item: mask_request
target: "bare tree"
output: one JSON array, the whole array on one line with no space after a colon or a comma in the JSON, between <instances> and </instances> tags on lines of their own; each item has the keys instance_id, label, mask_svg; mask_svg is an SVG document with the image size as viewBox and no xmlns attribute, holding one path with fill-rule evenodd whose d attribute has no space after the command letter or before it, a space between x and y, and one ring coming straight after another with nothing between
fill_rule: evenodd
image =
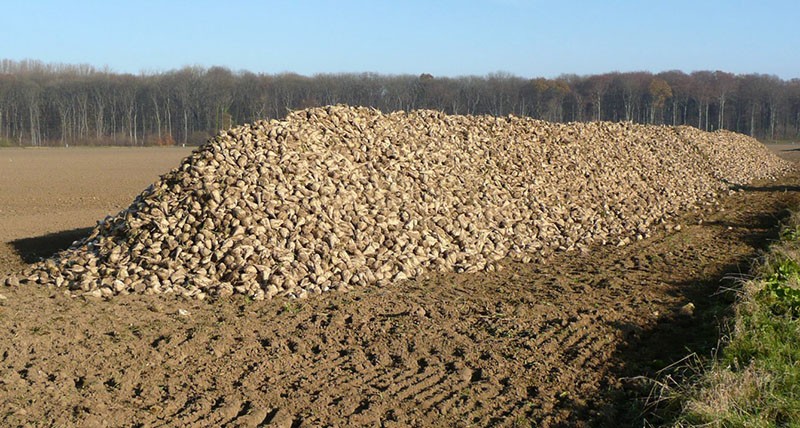
<instances>
[{"instance_id":1,"label":"bare tree","mask_svg":"<svg viewBox=\"0 0 800 428\"><path fill-rule=\"evenodd\" d=\"M650 98L650 123L656 123L656 111L660 111L660 122L664 122L664 114L663 109L665 102L673 96L671 88L666 81L658 77L654 77L651 81L648 87L648 91Z\"/></svg>"}]
</instances>

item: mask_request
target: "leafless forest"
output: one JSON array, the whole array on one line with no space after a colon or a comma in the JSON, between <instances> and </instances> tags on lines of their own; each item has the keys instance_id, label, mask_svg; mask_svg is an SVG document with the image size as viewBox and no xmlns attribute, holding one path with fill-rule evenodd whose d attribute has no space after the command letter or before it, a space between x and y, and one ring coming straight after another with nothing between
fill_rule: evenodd
<instances>
[{"instance_id":1,"label":"leafless forest","mask_svg":"<svg viewBox=\"0 0 800 428\"><path fill-rule=\"evenodd\" d=\"M554 121L626 120L646 124L692 125L704 130L727 129L764 139L794 139L800 135L800 79L783 80L775 76L758 74L736 75L720 71L698 71L687 74L682 71L609 73L589 76L563 75L554 79L539 78L531 79L498 72L484 76L440 77L424 73L420 75L384 75L371 73L319 74L308 77L292 73L258 74L219 67L189 67L165 72L134 75L116 73L86 65L49 64L30 60L22 61L0 60L0 146L88 144L139 145L200 144L217 130L262 118L282 118L289 110L340 103L374 107L386 111L428 108L455 114L519 115Z\"/></svg>"}]
</instances>

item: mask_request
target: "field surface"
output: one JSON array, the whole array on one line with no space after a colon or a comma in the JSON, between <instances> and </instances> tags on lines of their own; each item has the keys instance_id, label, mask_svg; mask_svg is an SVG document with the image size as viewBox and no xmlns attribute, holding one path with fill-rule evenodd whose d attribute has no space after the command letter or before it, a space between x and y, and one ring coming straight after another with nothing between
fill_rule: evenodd
<instances>
[{"instance_id":1,"label":"field surface","mask_svg":"<svg viewBox=\"0 0 800 428\"><path fill-rule=\"evenodd\" d=\"M505 261L503 271L489 274L439 274L382 288L370 287L308 299L253 302L239 296L207 303L166 296L118 296L108 300L70 296L59 290L28 286L0 289L0 425L7 426L517 426L641 426L642 409L639 403L647 391L636 377L653 373L691 352L709 356L719 337L719 309L731 303L730 293L719 293L748 271L752 259L773 237L784 210L800 203L800 177L793 175L775 181L754 183L721 200L720 205L680 218L681 230L662 230L650 238L622 247L597 247L586 253L561 253L546 261L528 264ZM189 153L187 149L4 149L0 151L0 273L10 273L85 236L96 221L127 206L134 196ZM772 146L777 153L794 161L800 157L797 146ZM680 310L691 301L695 310Z\"/></svg>"}]
</instances>

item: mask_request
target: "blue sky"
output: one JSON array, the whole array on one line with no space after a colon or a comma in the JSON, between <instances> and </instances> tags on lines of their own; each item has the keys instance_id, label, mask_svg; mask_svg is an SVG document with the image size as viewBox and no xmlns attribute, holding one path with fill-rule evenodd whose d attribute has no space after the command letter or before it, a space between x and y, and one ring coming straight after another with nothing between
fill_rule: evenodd
<instances>
[{"instance_id":1,"label":"blue sky","mask_svg":"<svg viewBox=\"0 0 800 428\"><path fill-rule=\"evenodd\" d=\"M295 72L306 75L334 72L374 72L390 74L430 73L436 76L482 75L502 71L525 77L555 77L563 73L592 74L612 71L721 70L736 73L767 73L786 79L800 76L800 0L741 1L737 0L606 1L532 0L424 1L249 1L239 0L149 1L62 1L12 0L2 6L4 22L0 28L0 58L29 59L61 63L84 63L130 73L166 71L188 65L218 66L264 73Z\"/></svg>"}]
</instances>

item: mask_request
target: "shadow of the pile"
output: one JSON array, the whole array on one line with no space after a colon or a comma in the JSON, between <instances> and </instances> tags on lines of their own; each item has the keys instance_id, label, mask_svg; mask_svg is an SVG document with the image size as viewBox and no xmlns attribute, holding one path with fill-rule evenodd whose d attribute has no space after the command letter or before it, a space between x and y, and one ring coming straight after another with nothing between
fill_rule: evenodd
<instances>
[{"instance_id":1,"label":"shadow of the pile","mask_svg":"<svg viewBox=\"0 0 800 428\"><path fill-rule=\"evenodd\" d=\"M743 227L749 231L741 238L752 248L752 252L719 268L714 272L683 282L673 284L672 293L682 301L692 302L695 307L691 314L677 306L671 313L661 315L654 325L644 328L634 323L620 323L614 326L622 332L624 339L614 352L612 369L604 390L584 404L563 403L573 415L568 422L558 426L624 427L649 427L668 426L678 416L682 402L669 398L669 391L685 391L725 344L720 341L732 331L733 307L742 284L749 276L754 263L770 243L779 238L779 224L788 217L791 203L784 201L772 207L771 212L763 212L733 223L715 223L722 226Z\"/></svg>"},{"instance_id":2,"label":"shadow of the pile","mask_svg":"<svg viewBox=\"0 0 800 428\"><path fill-rule=\"evenodd\" d=\"M76 241L86 238L92 230L92 228L77 228L75 229L57 232L35 237L19 239L11 242L10 243L14 250L25 263L34 263L52 256L59 252L68 248Z\"/></svg>"},{"instance_id":3,"label":"shadow of the pile","mask_svg":"<svg viewBox=\"0 0 800 428\"><path fill-rule=\"evenodd\" d=\"M743 259L741 264L733 264L725 268L733 274L727 276L694 280L675 285L675 291L683 301L693 302L694 308L685 312L678 307L669 313L661 315L654 325L644 328L634 323L618 323L613 325L622 332L624 340L614 353L612 370L605 388L591 403L591 407L575 405L571 412L580 421L588 422L588 426L603 427L639 427L668 425L680 409L681 402L670 399L673 388L684 388L702 371L702 367L718 350L720 340L729 330L733 315L732 306L735 299L736 274L747 261Z\"/></svg>"},{"instance_id":4,"label":"shadow of the pile","mask_svg":"<svg viewBox=\"0 0 800 428\"><path fill-rule=\"evenodd\" d=\"M750 192L796 192L800 191L800 186L784 186L780 185L770 186L745 186L737 185L735 186L731 186L730 189L735 191L742 190Z\"/></svg>"}]
</instances>

